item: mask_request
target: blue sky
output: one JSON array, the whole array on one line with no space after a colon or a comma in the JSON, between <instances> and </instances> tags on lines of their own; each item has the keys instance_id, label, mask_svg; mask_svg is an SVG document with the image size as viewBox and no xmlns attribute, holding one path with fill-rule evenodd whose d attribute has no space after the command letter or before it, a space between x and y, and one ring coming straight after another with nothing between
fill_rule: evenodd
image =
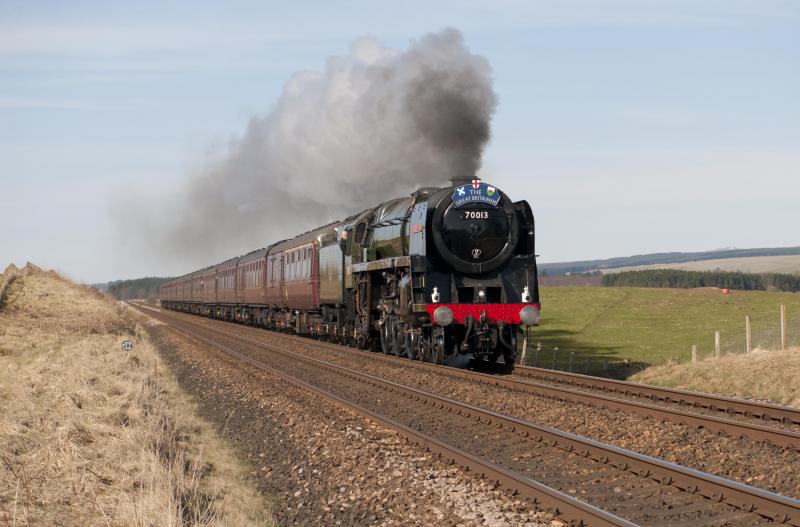
<instances>
[{"instance_id":1,"label":"blue sky","mask_svg":"<svg viewBox=\"0 0 800 527\"><path fill-rule=\"evenodd\" d=\"M289 77L300 70L321 70L327 57L347 54L353 41L368 34L399 50L426 33L450 26L461 30L471 51L485 56L492 65L499 103L481 175L516 198L530 200L537 218L538 249L542 262L597 258L649 252L800 244L800 1L655 1L330 2L9 2L0 0L0 212L5 228L0 230L0 264L30 260L86 282L188 271L124 251L126 240L111 222L111 207L137 215L133 200L128 210L125 196L163 196L180 189L184 178L243 131L249 117L269 113Z\"/></svg>"}]
</instances>

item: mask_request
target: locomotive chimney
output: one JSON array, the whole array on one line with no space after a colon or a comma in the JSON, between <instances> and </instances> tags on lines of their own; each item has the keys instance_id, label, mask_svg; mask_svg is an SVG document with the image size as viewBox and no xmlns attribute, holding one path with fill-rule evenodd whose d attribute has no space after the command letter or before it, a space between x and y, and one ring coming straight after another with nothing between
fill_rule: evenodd
<instances>
[{"instance_id":1,"label":"locomotive chimney","mask_svg":"<svg viewBox=\"0 0 800 527\"><path fill-rule=\"evenodd\" d=\"M467 177L459 176L450 179L452 188L455 188L463 185L470 184L474 180L480 180L479 176Z\"/></svg>"}]
</instances>

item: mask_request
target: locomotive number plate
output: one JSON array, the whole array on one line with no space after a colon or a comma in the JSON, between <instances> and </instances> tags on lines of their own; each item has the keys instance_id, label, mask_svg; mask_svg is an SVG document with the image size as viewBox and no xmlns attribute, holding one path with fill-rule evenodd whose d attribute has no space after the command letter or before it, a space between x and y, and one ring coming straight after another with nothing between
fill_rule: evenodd
<instances>
[{"instance_id":1,"label":"locomotive number plate","mask_svg":"<svg viewBox=\"0 0 800 527\"><path fill-rule=\"evenodd\" d=\"M489 211L464 211L464 220L475 219L489 219Z\"/></svg>"}]
</instances>

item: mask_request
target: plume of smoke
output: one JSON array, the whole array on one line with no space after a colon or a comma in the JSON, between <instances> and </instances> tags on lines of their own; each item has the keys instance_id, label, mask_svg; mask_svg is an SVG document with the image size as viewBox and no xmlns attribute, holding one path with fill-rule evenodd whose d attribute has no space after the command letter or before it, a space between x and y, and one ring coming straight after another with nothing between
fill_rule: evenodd
<instances>
[{"instance_id":1,"label":"plume of smoke","mask_svg":"<svg viewBox=\"0 0 800 527\"><path fill-rule=\"evenodd\" d=\"M224 156L188 179L184 192L160 205L156 216L158 228L147 228L146 241L158 255L170 254L185 266L193 268L287 237L424 186L444 184L452 177L470 177L480 169L482 151L490 136L490 123L496 104L488 61L468 51L458 30L448 29L424 36L402 52L386 48L371 37L354 42L350 56L328 58L324 72L301 72L291 77L272 112L251 119L241 138L232 142Z\"/></svg>"}]
</instances>

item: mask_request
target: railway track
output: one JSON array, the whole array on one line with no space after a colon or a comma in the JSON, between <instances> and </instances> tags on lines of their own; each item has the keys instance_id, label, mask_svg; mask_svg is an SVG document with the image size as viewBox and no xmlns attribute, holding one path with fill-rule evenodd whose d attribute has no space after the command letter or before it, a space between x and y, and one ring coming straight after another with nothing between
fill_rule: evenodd
<instances>
[{"instance_id":1,"label":"railway track","mask_svg":"<svg viewBox=\"0 0 800 527\"><path fill-rule=\"evenodd\" d=\"M516 365L514 375L550 384L575 388L585 391L623 397L704 410L714 414L726 416L738 416L769 423L780 424L800 428L800 409L774 404L745 400L710 394L660 387L578 374ZM792 446L799 448L796 439L792 439Z\"/></svg>"},{"instance_id":2,"label":"railway track","mask_svg":"<svg viewBox=\"0 0 800 527\"><path fill-rule=\"evenodd\" d=\"M800 451L800 409L771 404L653 386L516 365L514 375L496 375L420 362L358 350L369 355L370 360L401 364L408 367L504 388L524 393L620 411L705 429L735 437L742 437ZM338 345L286 334L278 334L281 338L306 346L313 346L339 352L353 353L354 349ZM231 325L258 335L259 329L238 325Z\"/></svg>"},{"instance_id":3,"label":"railway track","mask_svg":"<svg viewBox=\"0 0 800 527\"><path fill-rule=\"evenodd\" d=\"M539 507L556 511L563 519L593 525L756 525L778 522L800 526L800 501L591 440L507 416L363 373L215 327L206 320L190 321L175 314L152 311L148 313L190 338L196 339L254 367L267 371L346 406L399 432L410 440L491 480L534 501Z\"/></svg>"}]
</instances>

